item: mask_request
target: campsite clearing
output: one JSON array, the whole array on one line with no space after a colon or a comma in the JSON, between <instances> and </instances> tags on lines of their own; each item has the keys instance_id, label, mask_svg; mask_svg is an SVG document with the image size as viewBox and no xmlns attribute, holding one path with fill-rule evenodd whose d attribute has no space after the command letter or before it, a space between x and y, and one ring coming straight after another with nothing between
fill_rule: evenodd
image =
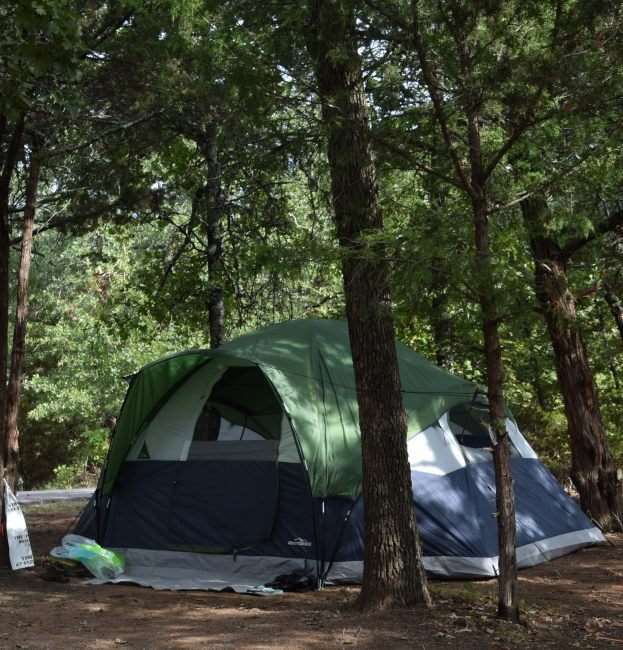
<instances>
[{"instance_id":1,"label":"campsite clearing","mask_svg":"<svg viewBox=\"0 0 623 650\"><path fill-rule=\"evenodd\" d=\"M0 573L0 648L214 648L407 648L430 649L450 647L473 648L611 648L623 646L623 535L608 536L612 545L591 548L521 572L519 586L525 624L517 627L494 619L495 581L467 582L432 582L432 590L435 606L430 612L401 611L362 616L350 607L358 588L338 588L266 598L207 592L172 592L117 585L91 586L75 578L64 584L41 579L46 552L57 543L78 512L80 503L53 503L25 508L37 564L36 570Z\"/></svg>"}]
</instances>

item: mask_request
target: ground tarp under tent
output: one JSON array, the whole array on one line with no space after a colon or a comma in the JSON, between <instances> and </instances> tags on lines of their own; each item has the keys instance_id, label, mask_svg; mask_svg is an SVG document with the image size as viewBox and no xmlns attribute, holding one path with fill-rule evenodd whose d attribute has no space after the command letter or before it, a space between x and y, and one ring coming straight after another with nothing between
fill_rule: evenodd
<instances>
[{"instance_id":1,"label":"ground tarp under tent","mask_svg":"<svg viewBox=\"0 0 623 650\"><path fill-rule=\"evenodd\" d=\"M307 576L311 583L361 581L363 565L363 504L361 498L361 450L353 367L346 323L332 320L295 320L264 328L212 350L193 350L170 356L146 366L132 378L95 497L81 519L77 530L126 555L126 580L162 588L230 588L246 592L286 575ZM441 369L397 342L404 404L408 415L408 446L415 504L427 571L442 577L484 577L497 575L498 561L494 472L485 398L476 385ZM539 460L509 414L506 425L512 444L512 467L516 499L518 566L531 566L605 539Z\"/></svg>"}]
</instances>

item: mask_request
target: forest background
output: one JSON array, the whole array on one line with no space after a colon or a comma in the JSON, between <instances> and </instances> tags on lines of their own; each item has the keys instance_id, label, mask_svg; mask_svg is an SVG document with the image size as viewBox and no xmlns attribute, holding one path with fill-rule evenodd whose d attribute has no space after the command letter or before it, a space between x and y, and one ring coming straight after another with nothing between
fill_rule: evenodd
<instances>
[{"instance_id":1,"label":"forest background","mask_svg":"<svg viewBox=\"0 0 623 650\"><path fill-rule=\"evenodd\" d=\"M92 485L106 452L110 430L123 399L127 376L165 353L210 345L216 336L225 339L292 317L344 317L340 256L332 221L331 191L321 117L305 41L305 12L294 5L237 1L213 3L79 3L56 0L52 2L24 2L0 9L6 29L0 52L2 178L0 195L10 282L12 332L24 227L33 190L33 160L38 168L27 338L19 416L19 471L24 487ZM371 255L380 244L389 264L396 331L400 339L431 360L471 380L485 383L470 200L453 175L452 154L461 158L471 143L462 134L466 92L478 108L482 147L501 154L488 178L490 234L508 403L530 443L562 480L569 476L570 456L567 413L559 385L540 271L553 269L539 254L545 241L561 264L553 271L564 304L564 327L578 335L598 391L601 416L617 466L623 459L623 278L622 111L620 7L608 2L473 2L461 15L456 2L441 16L435 3L418 2L443 102L450 138L445 138L417 58L417 47L404 16L408 2L362 3L357 22L385 228L382 242L369 238ZM465 61L450 36L459 23L473 54ZM216 330L214 315L225 314Z\"/></svg>"}]
</instances>

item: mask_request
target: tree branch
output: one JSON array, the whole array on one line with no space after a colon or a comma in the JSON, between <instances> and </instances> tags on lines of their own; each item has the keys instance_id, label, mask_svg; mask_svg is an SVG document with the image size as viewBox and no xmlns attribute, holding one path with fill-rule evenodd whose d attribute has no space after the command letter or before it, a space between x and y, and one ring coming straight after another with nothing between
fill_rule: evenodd
<instances>
[{"instance_id":1,"label":"tree branch","mask_svg":"<svg viewBox=\"0 0 623 650\"><path fill-rule=\"evenodd\" d=\"M136 10L132 9L116 17L109 17L91 36L94 46L99 45L122 27L133 17Z\"/></svg>"},{"instance_id":2,"label":"tree branch","mask_svg":"<svg viewBox=\"0 0 623 650\"><path fill-rule=\"evenodd\" d=\"M162 108L158 110L125 123L116 126L101 133L86 141L76 145L70 145L50 150L46 157L49 159L57 156L75 152L83 149L118 132L122 132L149 121L165 113L166 108Z\"/></svg>"},{"instance_id":3,"label":"tree branch","mask_svg":"<svg viewBox=\"0 0 623 650\"><path fill-rule=\"evenodd\" d=\"M415 158L410 152L403 149L398 145L393 143L386 139L380 137L373 134L372 137L373 142L377 142L381 147L402 158L416 169L436 177L443 181L456 187L461 190L465 189L460 182L439 172L433 168L418 161Z\"/></svg>"},{"instance_id":4,"label":"tree branch","mask_svg":"<svg viewBox=\"0 0 623 650\"><path fill-rule=\"evenodd\" d=\"M566 261L574 254L590 242L598 238L604 234L612 231L619 227L623 227L623 210L618 210L610 215L607 219L596 226L592 233L586 236L573 239L564 246L561 251L563 257Z\"/></svg>"},{"instance_id":5,"label":"tree branch","mask_svg":"<svg viewBox=\"0 0 623 650\"><path fill-rule=\"evenodd\" d=\"M202 200L203 189L201 186L195 193L193 197L190 220L186 225L184 231L184 239L180 246L167 266L164 273L159 286L155 294L159 295L164 288L168 279L174 268L188 246L192 244L193 231L199 219L199 207Z\"/></svg>"},{"instance_id":6,"label":"tree branch","mask_svg":"<svg viewBox=\"0 0 623 650\"><path fill-rule=\"evenodd\" d=\"M4 209L8 211L8 201L11 179L21 145L25 122L25 116L22 114L16 123L3 165L0 177L0 199L4 204ZM5 215L0 215L3 219Z\"/></svg>"},{"instance_id":7,"label":"tree branch","mask_svg":"<svg viewBox=\"0 0 623 650\"><path fill-rule=\"evenodd\" d=\"M427 58L427 53L420 27L418 7L418 0L412 0L411 4L413 21L412 28L413 41L419 60L423 77L433 104L434 112L441 129L443 139L457 176L462 187L470 196L474 196L474 190L466 174L455 147L446 116L444 102L439 90L439 85L434 72Z\"/></svg>"}]
</instances>

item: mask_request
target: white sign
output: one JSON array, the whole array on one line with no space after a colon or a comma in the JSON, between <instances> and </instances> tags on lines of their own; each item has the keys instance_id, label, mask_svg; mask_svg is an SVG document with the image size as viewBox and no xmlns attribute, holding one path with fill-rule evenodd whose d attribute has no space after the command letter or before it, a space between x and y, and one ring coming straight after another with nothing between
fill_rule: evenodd
<instances>
[{"instance_id":1,"label":"white sign","mask_svg":"<svg viewBox=\"0 0 623 650\"><path fill-rule=\"evenodd\" d=\"M12 492L6 480L4 480L5 492L5 503L6 525L8 543L11 566L13 570L17 570L34 566L34 561L28 533L25 520L20 506L15 496Z\"/></svg>"}]
</instances>

